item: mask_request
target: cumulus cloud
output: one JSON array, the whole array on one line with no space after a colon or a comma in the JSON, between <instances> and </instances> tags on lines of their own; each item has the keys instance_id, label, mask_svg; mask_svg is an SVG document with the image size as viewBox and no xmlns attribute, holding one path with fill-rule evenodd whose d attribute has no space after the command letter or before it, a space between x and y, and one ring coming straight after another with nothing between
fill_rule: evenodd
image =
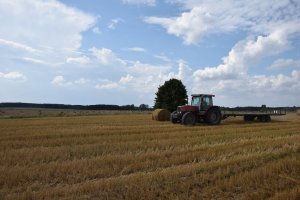
<instances>
[{"instance_id":1,"label":"cumulus cloud","mask_svg":"<svg viewBox=\"0 0 300 200\"><path fill-rule=\"evenodd\" d=\"M109 22L108 27L108 28L112 30L116 29L116 27L120 22L124 22L124 20L120 18L115 18L117 19L113 19Z\"/></svg>"},{"instance_id":2,"label":"cumulus cloud","mask_svg":"<svg viewBox=\"0 0 300 200\"><path fill-rule=\"evenodd\" d=\"M120 65L125 65L126 63L126 62L117 56L112 50L107 48L103 48L99 49L95 47L92 48L88 50L98 59L98 62L102 65L111 65L115 64Z\"/></svg>"},{"instance_id":3,"label":"cumulus cloud","mask_svg":"<svg viewBox=\"0 0 300 200\"><path fill-rule=\"evenodd\" d=\"M234 91L236 95L248 93L257 94L267 94L267 92L271 92L288 91L294 94L298 92L297 85L299 85L298 75L298 71L294 71L290 76L279 74L275 76L257 75L250 76L248 72L249 68L254 67L265 58L272 55L277 55L285 51L290 48L290 41L288 40L288 36L287 31L283 31L282 27L267 36L259 36L254 40L249 38L238 43L232 48L227 57L223 59L223 63L215 67L205 67L207 68L197 70L193 73L194 81L193 91L198 92L203 91L211 93L221 93L225 94L229 91ZM285 62L282 60L276 62L271 66L276 67L283 66L283 64L292 64L291 61Z\"/></svg>"},{"instance_id":4,"label":"cumulus cloud","mask_svg":"<svg viewBox=\"0 0 300 200\"><path fill-rule=\"evenodd\" d=\"M169 65L153 65L145 63L143 63L139 61L135 61L129 68L128 66L128 71L135 74L155 75L163 74L171 69L171 66Z\"/></svg>"},{"instance_id":5,"label":"cumulus cloud","mask_svg":"<svg viewBox=\"0 0 300 200\"><path fill-rule=\"evenodd\" d=\"M122 84L126 84L132 81L134 77L132 75L128 74L124 77L121 77L120 81L118 81Z\"/></svg>"},{"instance_id":6,"label":"cumulus cloud","mask_svg":"<svg viewBox=\"0 0 300 200\"><path fill-rule=\"evenodd\" d=\"M67 58L66 62L70 64L74 64L83 66L86 65L90 64L91 62L90 58L84 55L85 56L77 57L71 57Z\"/></svg>"},{"instance_id":7,"label":"cumulus cloud","mask_svg":"<svg viewBox=\"0 0 300 200\"><path fill-rule=\"evenodd\" d=\"M269 34L275 27L285 23L287 21L297 21L299 15L300 3L297 1L292 3L288 0L284 0L266 1L262 2L259 0L247 0L243 1L227 0L224 1L212 0L197 1L191 0L176 2L183 4L186 11L179 16L175 17L161 17L151 16L144 19L145 22L159 25L166 29L168 33L182 38L185 44L196 44L204 37L210 34L219 33L227 33L240 30L250 31L263 34Z\"/></svg>"},{"instance_id":8,"label":"cumulus cloud","mask_svg":"<svg viewBox=\"0 0 300 200\"><path fill-rule=\"evenodd\" d=\"M200 69L194 72L194 76L196 80L205 79L220 79L218 78L227 79L231 79L246 74L249 67L253 66L263 58L271 55L275 55L282 52L286 50L290 47L290 43L284 30L280 29L267 36L259 36L255 39L248 39L241 41L234 46L229 53L229 55L223 59L224 62L216 67L207 67L203 69Z\"/></svg>"},{"instance_id":9,"label":"cumulus cloud","mask_svg":"<svg viewBox=\"0 0 300 200\"><path fill-rule=\"evenodd\" d=\"M154 16L146 17L144 21L151 24L156 24L166 29L167 33L180 37L186 45L197 44L205 37L220 34L235 32L243 32L247 34L246 38L237 42L223 59L223 62L215 66L200 66L194 71L188 70L193 80L190 84L192 88L192 92L199 93L216 93L224 97L225 101L229 96L244 96L255 101L255 97L261 96L260 100L276 97L279 92L299 97L299 60L294 58L286 59L280 59L280 55L288 51L293 51L295 47L293 41L299 37L300 31L300 12L300 1L279 0L271 1L248 0L244 1L227 0L223 1L211 0L198 1L192 0L170 0L169 3L182 5L183 12L177 16L172 16L160 17ZM289 68L294 70L289 74L280 73L276 75L249 74L250 69L261 65L265 59L271 59L277 57L268 69L275 69L280 70ZM184 79L179 67L179 74L170 73L170 75ZM242 100L246 102L247 98Z\"/></svg>"},{"instance_id":10,"label":"cumulus cloud","mask_svg":"<svg viewBox=\"0 0 300 200\"><path fill-rule=\"evenodd\" d=\"M55 76L51 82L52 84L57 86L68 87L78 85L76 86L81 85L83 85L91 82L90 81L90 80L85 78L81 78L77 80L73 81L68 81L63 77L65 76L59 75L57 76Z\"/></svg>"},{"instance_id":11,"label":"cumulus cloud","mask_svg":"<svg viewBox=\"0 0 300 200\"><path fill-rule=\"evenodd\" d=\"M123 0L123 3L128 4L139 5L154 6L156 5L156 0Z\"/></svg>"},{"instance_id":12,"label":"cumulus cloud","mask_svg":"<svg viewBox=\"0 0 300 200\"><path fill-rule=\"evenodd\" d=\"M53 85L62 86L69 86L73 85L72 82L69 82L65 80L63 76L59 75L61 76L55 76L51 82Z\"/></svg>"},{"instance_id":13,"label":"cumulus cloud","mask_svg":"<svg viewBox=\"0 0 300 200\"><path fill-rule=\"evenodd\" d=\"M56 0L47 1L35 0L28 0L24 1L20 0L12 0L8 1L0 1L0 22L2 27L6 27L0 29L0 51L6 52L11 49L17 49L21 51L13 56L18 57L30 57L33 59L38 59L48 63L53 63L64 62L66 57L70 57L81 47L82 33L90 28L95 23L96 19L95 17L73 8L71 8L63 4Z\"/></svg>"},{"instance_id":14,"label":"cumulus cloud","mask_svg":"<svg viewBox=\"0 0 300 200\"><path fill-rule=\"evenodd\" d=\"M98 84L94 87L97 89L102 90L108 90L115 89L119 88L119 87L118 83L111 82L109 83L102 84Z\"/></svg>"},{"instance_id":15,"label":"cumulus cloud","mask_svg":"<svg viewBox=\"0 0 300 200\"><path fill-rule=\"evenodd\" d=\"M157 89L159 85L163 84L167 79L174 78L179 79L188 84L191 83L189 77L192 73L192 70L188 66L184 60L179 60L177 64L176 70L178 72L173 72L174 68L170 64L164 65L154 65L142 63L139 61L137 61L128 66L126 70L128 74L121 77L118 83L122 87L132 91L136 91L143 94L149 94L153 95Z\"/></svg>"},{"instance_id":16,"label":"cumulus cloud","mask_svg":"<svg viewBox=\"0 0 300 200\"><path fill-rule=\"evenodd\" d=\"M214 92L219 92L223 93L225 91L231 90L236 92L240 94L241 93L245 93L251 94L255 96L255 94L263 94L267 96L272 93L275 94L280 92L281 94L290 93L296 93L300 92L300 71L295 70L289 75L285 75L281 74L275 75L270 76L262 75L247 76L242 79L230 80L222 80L216 83L216 85L213 89Z\"/></svg>"},{"instance_id":17,"label":"cumulus cloud","mask_svg":"<svg viewBox=\"0 0 300 200\"><path fill-rule=\"evenodd\" d=\"M74 81L75 84L82 85L86 84L90 82L90 80L85 78L81 78L79 79Z\"/></svg>"},{"instance_id":18,"label":"cumulus cloud","mask_svg":"<svg viewBox=\"0 0 300 200\"><path fill-rule=\"evenodd\" d=\"M268 69L272 70L277 69L277 70L291 68L300 68L300 60L288 59L278 59L277 61L276 59Z\"/></svg>"},{"instance_id":19,"label":"cumulus cloud","mask_svg":"<svg viewBox=\"0 0 300 200\"><path fill-rule=\"evenodd\" d=\"M15 81L23 81L27 80L26 76L19 72L15 71L6 73L0 72L0 79L12 80Z\"/></svg>"},{"instance_id":20,"label":"cumulus cloud","mask_svg":"<svg viewBox=\"0 0 300 200\"><path fill-rule=\"evenodd\" d=\"M92 29L93 33L97 34L101 34L102 33L99 27L95 27Z\"/></svg>"}]
</instances>

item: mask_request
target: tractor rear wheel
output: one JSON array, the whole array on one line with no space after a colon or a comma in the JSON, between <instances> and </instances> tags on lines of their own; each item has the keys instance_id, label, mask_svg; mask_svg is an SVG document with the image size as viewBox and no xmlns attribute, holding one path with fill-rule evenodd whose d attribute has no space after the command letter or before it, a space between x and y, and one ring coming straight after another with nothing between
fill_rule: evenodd
<instances>
[{"instance_id":1,"label":"tractor rear wheel","mask_svg":"<svg viewBox=\"0 0 300 200\"><path fill-rule=\"evenodd\" d=\"M182 123L185 125L191 125L191 126L195 125L196 121L196 117L193 113L189 112L188 112L184 114L182 118Z\"/></svg>"},{"instance_id":2,"label":"tractor rear wheel","mask_svg":"<svg viewBox=\"0 0 300 200\"><path fill-rule=\"evenodd\" d=\"M215 108L210 109L207 113L206 112L205 119L206 123L210 125L216 125L220 124L222 116L222 115L219 109Z\"/></svg>"}]
</instances>

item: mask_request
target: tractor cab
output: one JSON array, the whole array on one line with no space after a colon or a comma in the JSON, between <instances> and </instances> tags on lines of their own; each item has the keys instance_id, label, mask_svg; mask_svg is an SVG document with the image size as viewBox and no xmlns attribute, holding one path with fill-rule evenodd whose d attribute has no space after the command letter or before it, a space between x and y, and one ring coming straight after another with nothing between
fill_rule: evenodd
<instances>
[{"instance_id":1,"label":"tractor cab","mask_svg":"<svg viewBox=\"0 0 300 200\"><path fill-rule=\"evenodd\" d=\"M178 106L177 110L173 112L172 113L170 119L172 123L182 123L186 125L193 125L196 123L204 121L208 124L215 125L220 124L221 118L222 120L222 115L219 107L213 105L213 99L214 95L210 94L192 94L191 104L189 105Z\"/></svg>"},{"instance_id":2,"label":"tractor cab","mask_svg":"<svg viewBox=\"0 0 300 200\"><path fill-rule=\"evenodd\" d=\"M203 111L207 110L211 107L213 106L213 99L214 95L208 94L192 94L191 106L198 106L199 108L199 110Z\"/></svg>"}]
</instances>

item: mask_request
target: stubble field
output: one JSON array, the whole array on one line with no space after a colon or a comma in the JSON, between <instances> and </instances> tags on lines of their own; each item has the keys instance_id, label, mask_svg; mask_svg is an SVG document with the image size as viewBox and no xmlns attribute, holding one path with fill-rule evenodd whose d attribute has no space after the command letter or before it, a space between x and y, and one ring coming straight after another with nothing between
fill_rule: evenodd
<instances>
[{"instance_id":1,"label":"stubble field","mask_svg":"<svg viewBox=\"0 0 300 200\"><path fill-rule=\"evenodd\" d=\"M0 119L0 199L300 199L300 117L295 115L274 120L270 123L246 123L240 118L229 119L222 122L221 126L209 126L201 124L193 127L186 127L165 122L152 121L149 114L121 114L113 115L29 118L19 119Z\"/></svg>"}]
</instances>

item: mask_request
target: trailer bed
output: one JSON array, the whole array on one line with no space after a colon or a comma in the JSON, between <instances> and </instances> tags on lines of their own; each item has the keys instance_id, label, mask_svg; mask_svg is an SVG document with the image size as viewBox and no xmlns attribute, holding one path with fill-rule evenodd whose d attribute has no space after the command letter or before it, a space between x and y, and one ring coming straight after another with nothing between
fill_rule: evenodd
<instances>
[{"instance_id":1,"label":"trailer bed","mask_svg":"<svg viewBox=\"0 0 300 200\"><path fill-rule=\"evenodd\" d=\"M286 110L280 109L267 109L269 110L255 111L243 111L225 110L221 110L222 116L247 116L245 115L254 116L261 116L265 115L274 116L286 115Z\"/></svg>"},{"instance_id":2,"label":"trailer bed","mask_svg":"<svg viewBox=\"0 0 300 200\"><path fill-rule=\"evenodd\" d=\"M250 111L244 110L246 111L227 110L221 110L222 120L223 118L223 120L229 117L243 116L245 121L252 121L257 120L263 122L267 122L271 121L271 116L275 116L286 115L286 110L280 109L264 109L257 111Z\"/></svg>"}]
</instances>

